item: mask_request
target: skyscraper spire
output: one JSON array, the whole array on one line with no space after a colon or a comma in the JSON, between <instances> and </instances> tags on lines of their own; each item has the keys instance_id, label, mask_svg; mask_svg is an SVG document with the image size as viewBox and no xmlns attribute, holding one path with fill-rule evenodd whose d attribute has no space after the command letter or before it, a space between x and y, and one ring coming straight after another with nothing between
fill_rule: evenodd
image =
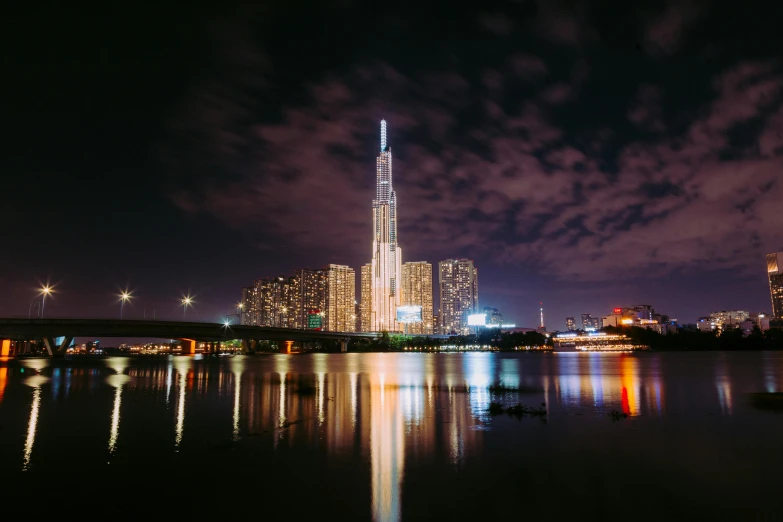
<instances>
[{"instance_id":1,"label":"skyscraper spire","mask_svg":"<svg viewBox=\"0 0 783 522\"><path fill-rule=\"evenodd\" d=\"M376 196L372 203L373 213L373 227L372 260L369 267L363 270L363 277L370 278L362 283L362 288L369 288L371 292L370 300L363 297L362 323L364 331L400 331L396 318L396 308L401 305L401 264L402 252L397 243L397 229L396 196L392 182L392 158L391 149L387 146L386 121L381 119L381 151L376 161Z\"/></svg>"},{"instance_id":2,"label":"skyscraper spire","mask_svg":"<svg viewBox=\"0 0 783 522\"><path fill-rule=\"evenodd\" d=\"M543 304L544 303L540 302L540 328L543 329L545 328L543 310Z\"/></svg>"}]
</instances>

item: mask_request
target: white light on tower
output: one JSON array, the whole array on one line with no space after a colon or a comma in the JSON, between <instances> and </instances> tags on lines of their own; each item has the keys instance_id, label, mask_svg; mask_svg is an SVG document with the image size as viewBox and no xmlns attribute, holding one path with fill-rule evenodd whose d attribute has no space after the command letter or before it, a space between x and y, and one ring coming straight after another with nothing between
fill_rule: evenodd
<instances>
[{"instance_id":1,"label":"white light on tower","mask_svg":"<svg viewBox=\"0 0 783 522\"><path fill-rule=\"evenodd\" d=\"M386 121L382 119L381 124L381 152L385 151L386 147Z\"/></svg>"}]
</instances>

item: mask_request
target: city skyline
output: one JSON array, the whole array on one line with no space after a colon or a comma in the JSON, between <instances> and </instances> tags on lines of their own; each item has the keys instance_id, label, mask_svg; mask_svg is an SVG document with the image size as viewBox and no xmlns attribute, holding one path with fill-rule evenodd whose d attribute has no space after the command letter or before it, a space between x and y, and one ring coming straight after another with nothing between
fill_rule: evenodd
<instances>
[{"instance_id":1,"label":"city skyline","mask_svg":"<svg viewBox=\"0 0 783 522\"><path fill-rule=\"evenodd\" d=\"M481 306L494 306L519 325L535 327L543 300L549 329L562 328L564 317L603 316L615 307L647 302L688 324L715 310L772 311L765 255L783 250L781 202L781 66L772 21L701 4L615 5L619 25L594 7L551 2L534 9L520 5L476 6L444 20L436 7L400 14L387 4L371 15L359 8L325 9L314 22L283 31L294 11L287 6L272 14L251 8L193 15L193 25L180 26L181 12L163 7L156 22L129 13L106 32L75 16L20 18L7 34L19 44L6 86L11 100L4 139L10 152L0 159L7 182L6 218L0 226L6 254L0 261L0 316L27 316L41 282L56 285L45 305L48 317L143 318L147 309L162 317L217 321L235 310L238 289L261 276L332 263L353 267L359 280L372 232L367 206L377 181L372 165L378 154L377 122L383 117L393 135L399 233L407 259L437 261L452 258L473 258L482 269ZM297 31L330 42L316 56ZM757 28L745 37L722 43L737 25ZM115 296L127 288L135 298L122 305ZM146 39L139 43L135 27L146 26ZM192 296L193 306L181 307L182 296ZM51 39L62 43L52 54Z\"/></svg>"}]
</instances>

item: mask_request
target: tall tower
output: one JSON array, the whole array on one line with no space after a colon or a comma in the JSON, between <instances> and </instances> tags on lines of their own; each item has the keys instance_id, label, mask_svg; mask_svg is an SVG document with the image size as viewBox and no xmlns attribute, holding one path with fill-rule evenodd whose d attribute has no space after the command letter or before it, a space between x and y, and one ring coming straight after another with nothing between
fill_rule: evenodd
<instances>
[{"instance_id":1,"label":"tall tower","mask_svg":"<svg viewBox=\"0 0 783 522\"><path fill-rule=\"evenodd\" d=\"M783 252L776 252L767 255L767 264L773 317L777 319L783 319Z\"/></svg>"},{"instance_id":2,"label":"tall tower","mask_svg":"<svg viewBox=\"0 0 783 522\"><path fill-rule=\"evenodd\" d=\"M396 309L401 303L401 284L400 286L402 250L397 243L397 227L396 196L392 182L392 154L386 138L386 121L381 120L381 152L377 159L376 170L377 181L376 197L373 201L373 241L370 279L371 283L371 297L368 327L362 326L365 331L400 331L401 329L396 320Z\"/></svg>"}]
</instances>

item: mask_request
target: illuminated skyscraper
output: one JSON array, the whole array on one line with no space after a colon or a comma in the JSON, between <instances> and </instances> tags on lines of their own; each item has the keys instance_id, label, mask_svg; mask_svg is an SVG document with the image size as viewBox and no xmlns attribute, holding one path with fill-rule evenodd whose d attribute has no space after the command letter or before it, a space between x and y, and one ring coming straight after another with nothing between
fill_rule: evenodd
<instances>
[{"instance_id":1,"label":"illuminated skyscraper","mask_svg":"<svg viewBox=\"0 0 783 522\"><path fill-rule=\"evenodd\" d=\"M360 282L360 300L360 331L372 331L371 317L372 301L372 286L371 263L367 263L361 267Z\"/></svg>"},{"instance_id":2,"label":"illuminated skyscraper","mask_svg":"<svg viewBox=\"0 0 783 522\"><path fill-rule=\"evenodd\" d=\"M478 312L477 270L472 260L464 259L450 259L439 262L439 283L440 295L439 328L441 334L457 333L462 334L470 333L467 316Z\"/></svg>"},{"instance_id":3,"label":"illuminated skyscraper","mask_svg":"<svg viewBox=\"0 0 783 522\"><path fill-rule=\"evenodd\" d=\"M381 120L381 151L376 163L376 174L377 178L376 197L373 201L373 239L371 269L371 297L368 327L362 327L367 331L400 331L401 329L396 320L396 308L402 303L400 283L402 250L397 243L397 227L396 196L392 182L392 154L386 139L386 121Z\"/></svg>"},{"instance_id":4,"label":"illuminated skyscraper","mask_svg":"<svg viewBox=\"0 0 783 522\"><path fill-rule=\"evenodd\" d=\"M433 289L432 264L423 261L419 262L407 262L402 265L402 296L404 305L422 306L422 323L410 323L407 328L407 334L433 334Z\"/></svg>"},{"instance_id":5,"label":"illuminated skyscraper","mask_svg":"<svg viewBox=\"0 0 783 522\"><path fill-rule=\"evenodd\" d=\"M356 331L355 301L355 273L353 269L343 265L330 264L326 269L326 305L324 327L326 331L351 332Z\"/></svg>"},{"instance_id":6,"label":"illuminated skyscraper","mask_svg":"<svg viewBox=\"0 0 783 522\"><path fill-rule=\"evenodd\" d=\"M772 315L777 319L783 319L783 252L775 252L767 255L767 264L772 306Z\"/></svg>"}]
</instances>

